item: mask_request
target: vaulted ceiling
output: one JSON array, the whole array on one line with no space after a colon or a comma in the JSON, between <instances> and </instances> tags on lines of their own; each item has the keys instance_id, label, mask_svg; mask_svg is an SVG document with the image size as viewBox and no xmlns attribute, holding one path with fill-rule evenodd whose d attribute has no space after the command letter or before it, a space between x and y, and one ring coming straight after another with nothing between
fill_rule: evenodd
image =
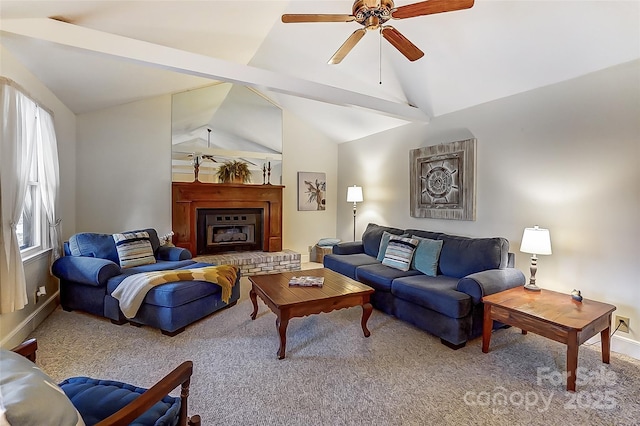
<instances>
[{"instance_id":1,"label":"vaulted ceiling","mask_svg":"<svg viewBox=\"0 0 640 426\"><path fill-rule=\"evenodd\" d=\"M283 13L351 13L352 1L238 1L0 1L0 42L75 113L80 114L157 95L178 92L220 81L231 81L252 86L338 142L350 141L413 121L419 121L558 82L640 58L640 1L577 1L477 0L472 9L392 21L393 26L426 53L424 57L411 63L374 31L369 31L340 65L327 65L327 60L359 25L355 22L285 24L279 19ZM396 7L414 2L397 0ZM60 17L69 23L54 21L49 17Z\"/></svg>"}]
</instances>

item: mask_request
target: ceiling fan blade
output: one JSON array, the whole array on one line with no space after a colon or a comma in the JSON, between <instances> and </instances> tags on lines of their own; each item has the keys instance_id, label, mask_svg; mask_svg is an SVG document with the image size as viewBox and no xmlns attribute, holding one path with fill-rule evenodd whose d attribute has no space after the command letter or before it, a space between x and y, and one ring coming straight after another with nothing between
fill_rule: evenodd
<instances>
[{"instance_id":1,"label":"ceiling fan blade","mask_svg":"<svg viewBox=\"0 0 640 426\"><path fill-rule=\"evenodd\" d=\"M406 57L411 61L414 61L424 56L424 53L417 47L412 43L398 31L394 28L390 26L384 26L381 30L383 37L388 41Z\"/></svg>"},{"instance_id":2,"label":"ceiling fan blade","mask_svg":"<svg viewBox=\"0 0 640 426\"><path fill-rule=\"evenodd\" d=\"M365 34L367 30L364 27L353 32L351 35L342 45L331 58L328 62L328 64L339 64L344 58L360 40Z\"/></svg>"},{"instance_id":3,"label":"ceiling fan blade","mask_svg":"<svg viewBox=\"0 0 640 426\"><path fill-rule=\"evenodd\" d=\"M392 11L391 16L395 19L402 19L425 15L434 14L471 8L474 4L474 0L430 0L398 7Z\"/></svg>"},{"instance_id":4,"label":"ceiling fan blade","mask_svg":"<svg viewBox=\"0 0 640 426\"><path fill-rule=\"evenodd\" d=\"M350 22L355 20L355 17L353 15L343 14L282 14L282 23L298 23L321 22Z\"/></svg>"}]
</instances>

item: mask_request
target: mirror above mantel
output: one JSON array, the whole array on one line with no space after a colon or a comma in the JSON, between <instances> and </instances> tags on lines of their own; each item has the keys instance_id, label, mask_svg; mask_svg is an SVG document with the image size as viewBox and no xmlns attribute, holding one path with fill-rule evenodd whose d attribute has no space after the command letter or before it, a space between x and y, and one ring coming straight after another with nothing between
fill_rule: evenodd
<instances>
[{"instance_id":1,"label":"mirror above mantel","mask_svg":"<svg viewBox=\"0 0 640 426\"><path fill-rule=\"evenodd\" d=\"M198 182L218 183L217 172L219 166L228 161L241 161L248 164L251 175L251 184L269 183L280 186L282 179L282 112L280 108L256 90L245 86L229 83L219 83L204 87L174 94L172 98L172 182L193 182L195 178L195 163L198 163Z\"/></svg>"}]
</instances>

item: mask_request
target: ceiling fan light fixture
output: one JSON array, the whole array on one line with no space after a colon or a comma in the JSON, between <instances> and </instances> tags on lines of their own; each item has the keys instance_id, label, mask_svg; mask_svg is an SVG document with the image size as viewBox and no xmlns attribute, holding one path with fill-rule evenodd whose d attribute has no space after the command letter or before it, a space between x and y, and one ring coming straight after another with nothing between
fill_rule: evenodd
<instances>
[{"instance_id":1,"label":"ceiling fan light fixture","mask_svg":"<svg viewBox=\"0 0 640 426\"><path fill-rule=\"evenodd\" d=\"M366 31L380 29L383 37L408 59L414 61L423 57L424 53L397 30L390 26L382 26L391 19L403 19L432 14L454 11L471 8L474 4L474 0L427 0L395 8L394 0L354 0L351 15L325 14L288 14L282 15L282 22L286 23L321 22L350 22L355 21L364 26L362 30L356 30L343 44L328 62L330 64L339 64L362 37Z\"/></svg>"}]
</instances>

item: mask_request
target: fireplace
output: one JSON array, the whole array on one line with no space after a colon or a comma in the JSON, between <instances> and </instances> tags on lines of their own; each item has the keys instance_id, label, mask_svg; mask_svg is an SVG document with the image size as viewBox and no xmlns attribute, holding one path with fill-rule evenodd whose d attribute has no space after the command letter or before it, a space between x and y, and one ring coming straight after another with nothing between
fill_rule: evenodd
<instances>
[{"instance_id":1,"label":"fireplace","mask_svg":"<svg viewBox=\"0 0 640 426\"><path fill-rule=\"evenodd\" d=\"M176 246L188 249L193 255L250 250L254 251L277 252L282 251L282 198L283 186L269 185L194 183L172 182L172 229L174 233L173 242Z\"/></svg>"},{"instance_id":2,"label":"fireplace","mask_svg":"<svg viewBox=\"0 0 640 426\"><path fill-rule=\"evenodd\" d=\"M197 254L213 254L234 251L251 251L262 250L262 235L263 209L197 209Z\"/></svg>"}]
</instances>

